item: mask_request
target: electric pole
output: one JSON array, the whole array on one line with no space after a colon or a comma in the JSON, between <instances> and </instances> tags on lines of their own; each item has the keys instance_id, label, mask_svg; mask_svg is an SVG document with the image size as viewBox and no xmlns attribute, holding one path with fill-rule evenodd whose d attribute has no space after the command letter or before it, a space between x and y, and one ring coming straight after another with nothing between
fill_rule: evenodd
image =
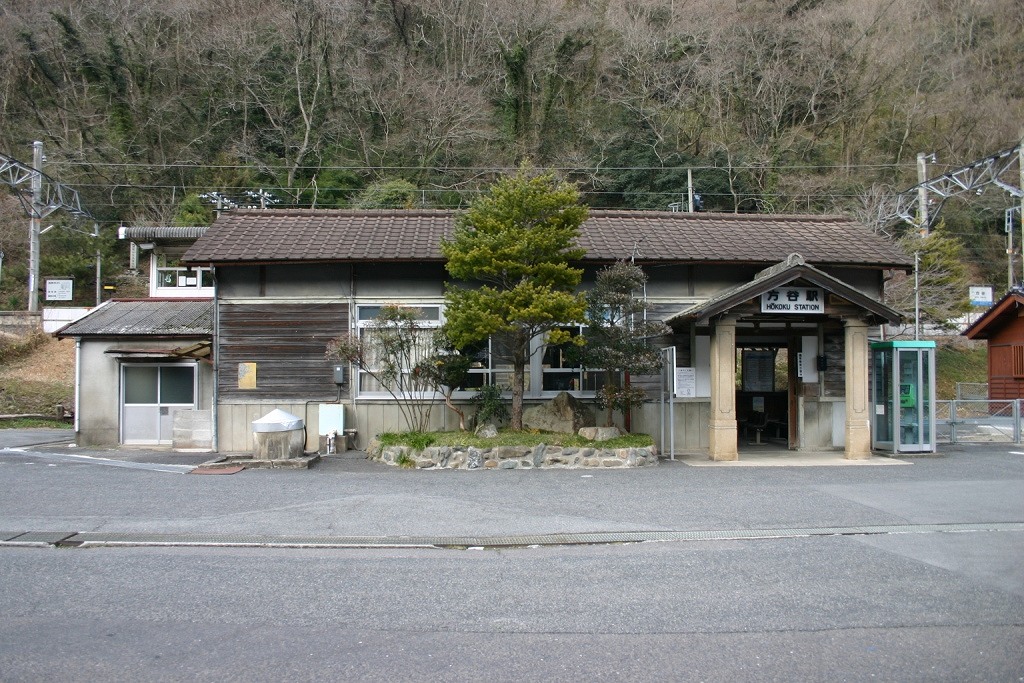
<instances>
[{"instance_id":1,"label":"electric pole","mask_svg":"<svg viewBox=\"0 0 1024 683\"><path fill-rule=\"evenodd\" d=\"M30 213L29 246L28 306L28 312L35 312L39 310L38 301L40 258L40 230L42 211L43 145L42 141L34 141L33 146L33 167L34 173L31 180L32 201L32 209Z\"/></svg>"},{"instance_id":2,"label":"electric pole","mask_svg":"<svg viewBox=\"0 0 1024 683\"><path fill-rule=\"evenodd\" d=\"M77 191L47 176L42 170L44 159L42 142L33 142L33 161L31 166L0 152L0 183L11 187L30 219L29 250L28 305L29 312L37 312L39 308L38 300L40 261L40 249L41 221L55 211L62 209L79 219L93 217L82 207ZM98 236L98 223L94 223L92 236Z\"/></svg>"},{"instance_id":3,"label":"electric pole","mask_svg":"<svg viewBox=\"0 0 1024 683\"><path fill-rule=\"evenodd\" d=\"M926 237L929 233L928 198L928 192L925 184L927 181L927 164L928 156L924 153L917 153L917 160L918 186L918 203L917 222L920 237Z\"/></svg>"}]
</instances>

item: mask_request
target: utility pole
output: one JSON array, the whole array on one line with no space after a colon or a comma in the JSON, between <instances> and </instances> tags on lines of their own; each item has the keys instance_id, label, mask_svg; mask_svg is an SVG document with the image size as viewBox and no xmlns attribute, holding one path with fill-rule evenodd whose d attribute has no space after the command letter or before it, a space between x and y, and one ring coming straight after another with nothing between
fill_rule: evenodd
<instances>
[{"instance_id":1,"label":"utility pole","mask_svg":"<svg viewBox=\"0 0 1024 683\"><path fill-rule=\"evenodd\" d=\"M1004 211L1004 231L1007 236L1007 246L1006 250L1007 256L1007 264L1008 268L1007 273L1008 280L1007 289L1013 288L1014 278L1014 256L1013 239L1014 227L1013 214L1016 209L1012 207Z\"/></svg>"},{"instance_id":2,"label":"utility pole","mask_svg":"<svg viewBox=\"0 0 1024 683\"><path fill-rule=\"evenodd\" d=\"M694 199L693 182L692 169L687 168L688 194L688 210L691 214L695 211L694 206Z\"/></svg>"},{"instance_id":3,"label":"utility pole","mask_svg":"<svg viewBox=\"0 0 1024 683\"><path fill-rule=\"evenodd\" d=\"M918 212L917 219L920 238L926 237L929 233L928 198L928 192L925 184L927 181L927 164L928 156L924 153L917 153L917 160L918 184Z\"/></svg>"},{"instance_id":4,"label":"utility pole","mask_svg":"<svg viewBox=\"0 0 1024 683\"><path fill-rule=\"evenodd\" d=\"M29 248L28 306L28 312L38 312L39 308L38 301L40 258L40 227L43 208L42 203L42 187L43 143L36 140L33 144L33 168L35 172L31 180L32 202L32 209L30 213Z\"/></svg>"},{"instance_id":5,"label":"utility pole","mask_svg":"<svg viewBox=\"0 0 1024 683\"><path fill-rule=\"evenodd\" d=\"M919 269L919 252L915 252L914 257L914 286L915 306L914 310L915 326L915 340L920 340L920 292Z\"/></svg>"},{"instance_id":6,"label":"utility pole","mask_svg":"<svg viewBox=\"0 0 1024 683\"><path fill-rule=\"evenodd\" d=\"M77 218L93 218L82 206L77 191L43 174L42 168L44 159L42 142L36 140L33 144L33 162L30 166L0 152L0 184L6 185L15 190L15 194L30 219L28 293L28 311L36 313L39 309L40 236L44 231L40 228L42 220L58 209L64 209ZM93 237L98 236L98 223L94 223ZM28 192L20 191L25 185L29 188Z\"/></svg>"}]
</instances>

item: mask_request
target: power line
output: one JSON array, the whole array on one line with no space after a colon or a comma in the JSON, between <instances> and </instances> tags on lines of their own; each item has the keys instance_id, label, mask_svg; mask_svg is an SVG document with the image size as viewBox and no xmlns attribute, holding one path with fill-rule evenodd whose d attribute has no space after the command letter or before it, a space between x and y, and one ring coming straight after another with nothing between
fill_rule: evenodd
<instances>
[{"instance_id":1,"label":"power line","mask_svg":"<svg viewBox=\"0 0 1024 683\"><path fill-rule=\"evenodd\" d=\"M63 161L63 165L75 167L173 170L180 169L213 170L240 170L261 172L276 171L363 171L367 172L390 171L427 171L443 173L456 171L506 173L519 171L519 166L423 166L401 165L303 165L294 167L289 165L211 164L195 162L172 162L156 163ZM667 171L679 172L688 170L699 171L735 171L796 170L896 170L913 168L913 162L860 164L747 164L727 166L717 165L627 166L537 166L537 171L580 172Z\"/></svg>"}]
</instances>

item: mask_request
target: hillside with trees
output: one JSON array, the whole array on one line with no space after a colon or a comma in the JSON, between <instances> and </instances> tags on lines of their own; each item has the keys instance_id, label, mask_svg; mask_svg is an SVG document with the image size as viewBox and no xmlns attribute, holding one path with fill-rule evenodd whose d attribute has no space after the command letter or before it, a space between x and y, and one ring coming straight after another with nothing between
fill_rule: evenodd
<instances>
[{"instance_id":1,"label":"hillside with trees","mask_svg":"<svg viewBox=\"0 0 1024 683\"><path fill-rule=\"evenodd\" d=\"M234 202L254 202L261 191L279 206L465 206L495 177L528 161L578 184L585 202L594 207L663 208L685 196L689 169L707 210L751 212L848 212L867 217L876 197L915 185L917 152L936 153L932 176L1019 143L1024 119L1024 83L1019 75L1024 46L1024 6L1016 0L250 0L8 0L0 8L0 153L30 161L32 140L44 141L47 173L78 190L87 208L102 221L100 241L63 229L44 235L43 274L77 274L87 283L98 248L111 271L128 264L124 248L112 237L118 224L173 224L183 201L212 193ZM972 279L1006 288L1003 211L1010 204L1006 194L994 189L980 197L946 202L942 234L959 242ZM22 306L27 224L6 192L0 199L0 247L7 255L0 280L0 309Z\"/></svg>"}]
</instances>

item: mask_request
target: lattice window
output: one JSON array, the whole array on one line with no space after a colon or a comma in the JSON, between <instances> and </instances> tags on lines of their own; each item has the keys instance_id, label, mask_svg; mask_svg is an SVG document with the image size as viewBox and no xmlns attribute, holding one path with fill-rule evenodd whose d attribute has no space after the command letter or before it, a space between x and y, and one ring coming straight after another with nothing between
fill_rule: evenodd
<instances>
[{"instance_id":1,"label":"lattice window","mask_svg":"<svg viewBox=\"0 0 1024 683\"><path fill-rule=\"evenodd\" d=\"M1016 378L1024 378L1024 345L1016 344L1011 347L1012 366L1013 376Z\"/></svg>"}]
</instances>

